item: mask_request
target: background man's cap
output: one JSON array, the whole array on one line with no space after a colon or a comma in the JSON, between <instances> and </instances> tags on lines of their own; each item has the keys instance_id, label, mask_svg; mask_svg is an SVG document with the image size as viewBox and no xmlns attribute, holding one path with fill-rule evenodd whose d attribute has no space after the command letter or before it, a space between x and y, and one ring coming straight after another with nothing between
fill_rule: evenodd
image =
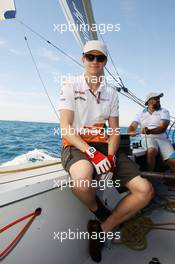
<instances>
[{"instance_id":1,"label":"background man's cap","mask_svg":"<svg viewBox=\"0 0 175 264\"><path fill-rule=\"evenodd\" d=\"M95 50L99 51L105 55L107 58L108 53L106 45L102 42L97 40L91 40L89 41L85 44L83 49L83 53L87 53L87 52Z\"/></svg>"},{"instance_id":2,"label":"background man's cap","mask_svg":"<svg viewBox=\"0 0 175 264\"><path fill-rule=\"evenodd\" d=\"M147 105L149 100L155 97L159 97L160 98L164 96L164 94L162 93L157 93L153 92L151 93L150 93L146 96L145 105Z\"/></svg>"}]
</instances>

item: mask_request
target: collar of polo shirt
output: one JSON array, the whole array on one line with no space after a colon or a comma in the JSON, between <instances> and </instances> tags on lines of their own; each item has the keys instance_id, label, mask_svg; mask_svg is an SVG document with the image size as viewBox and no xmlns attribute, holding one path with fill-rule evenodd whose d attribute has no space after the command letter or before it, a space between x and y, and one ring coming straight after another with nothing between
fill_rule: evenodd
<instances>
[{"instance_id":1,"label":"collar of polo shirt","mask_svg":"<svg viewBox=\"0 0 175 264\"><path fill-rule=\"evenodd\" d=\"M90 88L87 83L85 77L83 73L82 78L82 79L85 85L83 85L83 87L85 91L90 89ZM106 85L105 83L107 82L103 83L101 83L97 91L100 92L101 92L105 89Z\"/></svg>"},{"instance_id":2,"label":"collar of polo shirt","mask_svg":"<svg viewBox=\"0 0 175 264\"><path fill-rule=\"evenodd\" d=\"M144 113L148 112L148 107L146 107L148 106L144 107L143 112ZM157 111L162 110L161 106L160 109L154 111Z\"/></svg>"}]
</instances>

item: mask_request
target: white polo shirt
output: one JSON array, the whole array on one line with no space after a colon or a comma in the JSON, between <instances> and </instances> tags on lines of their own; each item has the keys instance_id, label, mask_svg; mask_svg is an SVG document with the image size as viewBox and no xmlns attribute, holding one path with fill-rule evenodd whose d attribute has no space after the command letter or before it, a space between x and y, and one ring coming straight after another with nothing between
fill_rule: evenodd
<instances>
[{"instance_id":1,"label":"white polo shirt","mask_svg":"<svg viewBox=\"0 0 175 264\"><path fill-rule=\"evenodd\" d=\"M160 121L163 120L169 121L170 120L170 116L169 111L163 108L161 108L157 111L154 111L151 115L147 109L147 106L141 113L137 114L134 121L138 123L141 127L141 128L148 127L149 129L153 129L159 126L160 125ZM166 137L166 133L162 133L158 135L151 135L156 137L158 136L161 136Z\"/></svg>"},{"instance_id":2,"label":"white polo shirt","mask_svg":"<svg viewBox=\"0 0 175 264\"><path fill-rule=\"evenodd\" d=\"M100 139L96 132L104 129L106 122L110 116L117 117L119 113L118 95L116 89L111 87L108 83L102 83L98 89L95 94L92 94L83 74L74 78L74 80L65 82L60 93L59 106L59 110L65 109L74 111L74 119L72 127L77 131L79 131L83 139L88 142L107 142L107 137L102 138L101 135ZM88 133L86 133L86 129L88 129Z\"/></svg>"}]
</instances>

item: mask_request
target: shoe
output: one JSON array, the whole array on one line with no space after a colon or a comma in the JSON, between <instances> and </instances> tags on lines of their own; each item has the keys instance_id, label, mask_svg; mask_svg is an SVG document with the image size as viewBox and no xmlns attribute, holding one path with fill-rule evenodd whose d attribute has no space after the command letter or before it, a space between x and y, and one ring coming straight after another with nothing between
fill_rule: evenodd
<instances>
[{"instance_id":1,"label":"shoe","mask_svg":"<svg viewBox=\"0 0 175 264\"><path fill-rule=\"evenodd\" d=\"M100 240L100 232L103 232L101 228L100 223L98 220L90 220L87 227L89 234L89 253L93 261L98 262L100 262L102 258L101 253L102 244L103 244Z\"/></svg>"},{"instance_id":2,"label":"shoe","mask_svg":"<svg viewBox=\"0 0 175 264\"><path fill-rule=\"evenodd\" d=\"M111 214L111 211L107 208L105 206L100 199L96 196L96 200L98 208L96 211L91 211L97 218L100 222L104 222Z\"/></svg>"}]
</instances>

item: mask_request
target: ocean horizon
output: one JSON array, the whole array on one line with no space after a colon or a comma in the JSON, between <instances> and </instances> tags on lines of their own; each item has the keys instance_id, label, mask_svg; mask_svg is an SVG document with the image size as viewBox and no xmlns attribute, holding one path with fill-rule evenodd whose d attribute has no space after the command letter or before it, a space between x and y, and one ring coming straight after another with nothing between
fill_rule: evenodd
<instances>
[{"instance_id":1,"label":"ocean horizon","mask_svg":"<svg viewBox=\"0 0 175 264\"><path fill-rule=\"evenodd\" d=\"M0 120L0 166L13 166L26 163L32 163L41 161L54 160L60 159L61 150L62 144L59 123L37 122L24 121L20 121ZM131 138L130 137L131 143L137 142L141 139L139 134L138 136ZM127 127L120 127L120 134L127 134ZM172 130L169 136L171 141L174 142L175 130Z\"/></svg>"},{"instance_id":2,"label":"ocean horizon","mask_svg":"<svg viewBox=\"0 0 175 264\"><path fill-rule=\"evenodd\" d=\"M36 122L22 121L18 121L0 120L0 154L1 152L0 159L0 166L5 166L16 165L24 163L42 161L46 160L59 159L60 155L61 142L60 137L57 133L58 133L59 124L54 123Z\"/></svg>"},{"instance_id":3,"label":"ocean horizon","mask_svg":"<svg viewBox=\"0 0 175 264\"><path fill-rule=\"evenodd\" d=\"M52 160L59 159L62 145L61 140L61 136L59 132L59 123L37 122L24 121L20 121L0 120L0 156L0 166L11 166L18 165L24 163L28 163L40 161ZM121 127L121 132L126 133L128 127Z\"/></svg>"}]
</instances>

